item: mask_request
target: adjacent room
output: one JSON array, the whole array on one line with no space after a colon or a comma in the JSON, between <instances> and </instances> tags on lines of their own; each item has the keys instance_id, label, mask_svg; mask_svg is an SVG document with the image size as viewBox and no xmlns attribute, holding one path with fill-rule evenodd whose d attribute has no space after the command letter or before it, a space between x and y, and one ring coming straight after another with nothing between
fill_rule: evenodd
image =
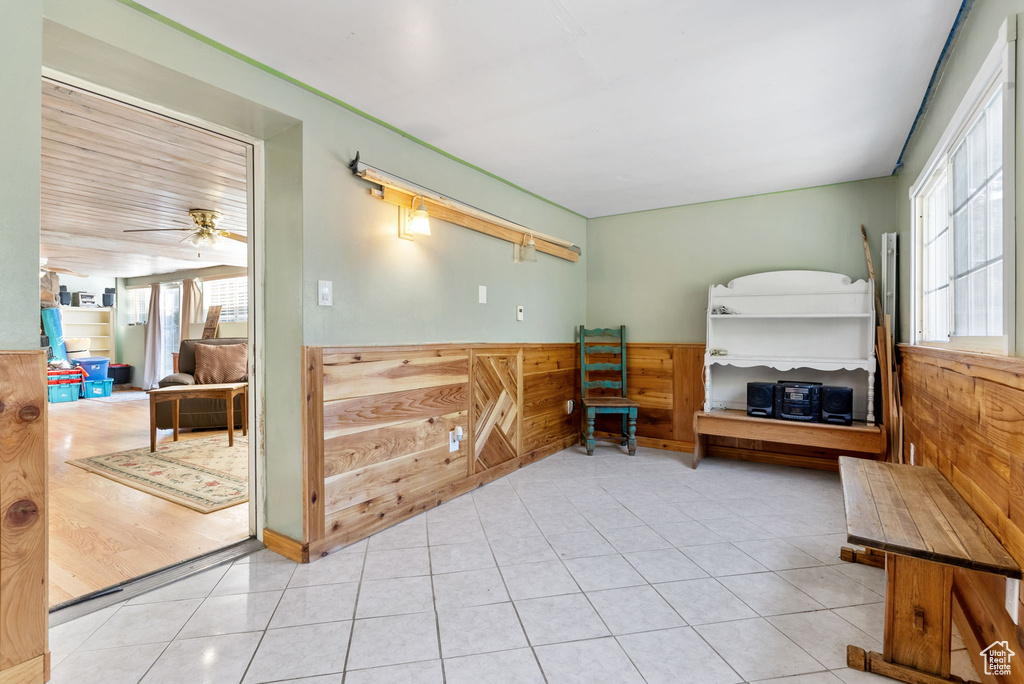
<instances>
[{"instance_id":1,"label":"adjacent room","mask_svg":"<svg viewBox=\"0 0 1024 684\"><path fill-rule=\"evenodd\" d=\"M757 0L326 3L314 0L23 0L0 8L0 464L0 684L377 684L866 684L1024 684L1024 570L1024 292L1015 270L1024 253L1016 231L1018 92L1024 0Z\"/></svg>"},{"instance_id":2,"label":"adjacent room","mask_svg":"<svg viewBox=\"0 0 1024 684\"><path fill-rule=\"evenodd\" d=\"M49 445L49 604L63 605L104 592L117 592L120 584L249 538L249 449L244 391L248 375L248 201L251 145L87 90L44 78L42 85L42 166L40 268L41 331L48 358ZM206 357L213 344L228 351L226 356ZM242 383L242 392L224 389L224 383ZM229 421L225 391L234 393Z\"/></svg>"}]
</instances>

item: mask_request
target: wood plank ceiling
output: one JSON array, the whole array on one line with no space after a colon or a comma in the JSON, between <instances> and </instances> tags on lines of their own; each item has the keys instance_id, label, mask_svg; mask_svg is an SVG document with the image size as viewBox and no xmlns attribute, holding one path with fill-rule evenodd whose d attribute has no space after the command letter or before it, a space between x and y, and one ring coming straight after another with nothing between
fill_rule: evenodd
<instances>
[{"instance_id":1,"label":"wood plank ceiling","mask_svg":"<svg viewBox=\"0 0 1024 684\"><path fill-rule=\"evenodd\" d=\"M245 235L247 228L247 144L131 106L44 79L42 89L41 254L48 266L96 276L133 277L220 265L246 266L247 245L229 240L199 249L183 241L192 225L188 210L197 208L217 210L225 214L218 227ZM121 231L144 228L177 228L184 232L125 233Z\"/></svg>"}]
</instances>

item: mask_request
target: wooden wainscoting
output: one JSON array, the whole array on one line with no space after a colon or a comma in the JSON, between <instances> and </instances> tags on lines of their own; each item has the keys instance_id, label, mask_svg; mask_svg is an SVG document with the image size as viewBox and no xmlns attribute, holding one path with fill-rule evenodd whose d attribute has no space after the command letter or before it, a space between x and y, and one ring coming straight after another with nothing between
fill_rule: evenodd
<instances>
[{"instance_id":1,"label":"wooden wainscoting","mask_svg":"<svg viewBox=\"0 0 1024 684\"><path fill-rule=\"evenodd\" d=\"M278 544L297 560L325 555L570 445L578 439L579 411L566 415L566 401L575 397L578 372L574 344L490 345L444 345L356 348L308 347L304 349L304 496L304 542ZM461 426L465 437L459 450L449 451L449 432Z\"/></svg>"},{"instance_id":2,"label":"wooden wainscoting","mask_svg":"<svg viewBox=\"0 0 1024 684\"><path fill-rule=\"evenodd\" d=\"M933 466L941 471L1018 562L1024 566L1024 359L948 351L927 347L901 346L904 419L904 455L909 459L913 447L915 464ZM1001 577L957 568L954 575L955 617L979 672L983 672L979 651L994 641L1008 640L1016 654L1024 653L1024 635L1004 610L1005 582ZM1012 676L997 678L985 677L985 681L1024 682L1024 667L1012 667Z\"/></svg>"},{"instance_id":3,"label":"wooden wainscoting","mask_svg":"<svg viewBox=\"0 0 1024 684\"><path fill-rule=\"evenodd\" d=\"M692 453L694 447L693 416L703 403L703 344L677 344L627 343L627 396L638 402L637 443L642 446ZM621 419L614 416L599 416L596 425L598 437L615 439L621 432ZM593 360L598 363L602 360L595 356ZM603 379L616 379L609 376Z\"/></svg>"},{"instance_id":4,"label":"wooden wainscoting","mask_svg":"<svg viewBox=\"0 0 1024 684\"><path fill-rule=\"evenodd\" d=\"M0 661L0 683L40 684L49 678L48 632L47 527L46 497L47 487L47 407L45 357L42 351L0 352Z\"/></svg>"}]
</instances>

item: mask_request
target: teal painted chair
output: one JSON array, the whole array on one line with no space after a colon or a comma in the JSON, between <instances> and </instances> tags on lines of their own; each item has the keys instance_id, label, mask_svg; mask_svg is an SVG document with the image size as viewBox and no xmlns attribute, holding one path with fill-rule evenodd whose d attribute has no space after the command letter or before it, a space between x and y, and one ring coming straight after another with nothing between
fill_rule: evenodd
<instances>
[{"instance_id":1,"label":"teal painted chair","mask_svg":"<svg viewBox=\"0 0 1024 684\"><path fill-rule=\"evenodd\" d=\"M628 446L629 455L634 455L636 450L636 423L638 411L638 403L627 398L626 357L626 327L590 329L580 326L579 331L581 382L581 400L584 412L584 421L580 442L586 446L588 455L592 455L595 448L595 419L598 414L616 414L622 417L622 446ZM594 389L618 389L618 396L588 396L588 391ZM599 354L603 356L610 355L615 358L610 362L588 363L588 357ZM618 379L614 380L604 379L590 380L590 372L601 372L606 379L612 373L617 373Z\"/></svg>"}]
</instances>

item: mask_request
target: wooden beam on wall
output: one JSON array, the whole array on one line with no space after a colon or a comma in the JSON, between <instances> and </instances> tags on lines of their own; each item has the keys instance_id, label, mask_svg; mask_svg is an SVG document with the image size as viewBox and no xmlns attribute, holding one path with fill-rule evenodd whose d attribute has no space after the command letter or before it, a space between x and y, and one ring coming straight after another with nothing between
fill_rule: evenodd
<instances>
[{"instance_id":1,"label":"wooden beam on wall","mask_svg":"<svg viewBox=\"0 0 1024 684\"><path fill-rule=\"evenodd\" d=\"M512 229L503 225L461 212L437 202L428 197L423 198L430 217L458 225L515 244L522 245L525 235L533 235L537 251L573 262L578 262L580 255L572 249L546 240L536 234L530 233L528 229L524 232ZM383 201L411 210L414 195L389 187L383 187Z\"/></svg>"}]
</instances>

